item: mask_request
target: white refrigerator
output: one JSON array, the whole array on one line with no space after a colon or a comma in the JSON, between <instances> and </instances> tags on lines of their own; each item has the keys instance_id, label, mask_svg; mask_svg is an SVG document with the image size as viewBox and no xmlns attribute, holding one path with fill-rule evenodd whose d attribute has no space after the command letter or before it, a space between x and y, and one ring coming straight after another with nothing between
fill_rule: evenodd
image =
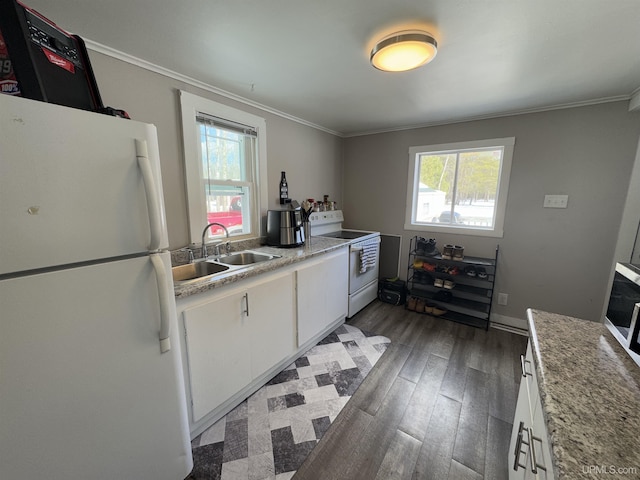
<instances>
[{"instance_id":1,"label":"white refrigerator","mask_svg":"<svg viewBox=\"0 0 640 480\"><path fill-rule=\"evenodd\" d=\"M153 125L0 94L0 479L184 479L192 469L192 461L164 208L156 130Z\"/></svg>"}]
</instances>

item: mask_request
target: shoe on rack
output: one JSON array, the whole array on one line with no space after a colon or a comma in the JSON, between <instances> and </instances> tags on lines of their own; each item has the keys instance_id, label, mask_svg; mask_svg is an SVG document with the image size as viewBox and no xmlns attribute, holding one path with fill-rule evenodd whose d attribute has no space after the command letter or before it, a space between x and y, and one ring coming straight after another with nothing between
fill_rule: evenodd
<instances>
[{"instance_id":1,"label":"shoe on rack","mask_svg":"<svg viewBox=\"0 0 640 480\"><path fill-rule=\"evenodd\" d=\"M462 261L464 258L464 247L462 246L455 245L454 247L453 245L452 258L453 260Z\"/></svg>"},{"instance_id":2,"label":"shoe on rack","mask_svg":"<svg viewBox=\"0 0 640 480\"><path fill-rule=\"evenodd\" d=\"M421 237L417 239L417 248L416 253L420 255L429 256L435 256L439 253L436 247L436 240L432 238L430 239L426 239Z\"/></svg>"},{"instance_id":3,"label":"shoe on rack","mask_svg":"<svg viewBox=\"0 0 640 480\"><path fill-rule=\"evenodd\" d=\"M425 304L424 312L428 314L432 314L434 308L436 308L436 306L432 304L428 303Z\"/></svg>"},{"instance_id":4,"label":"shoe on rack","mask_svg":"<svg viewBox=\"0 0 640 480\"><path fill-rule=\"evenodd\" d=\"M425 309L426 303L424 299L418 298L416 303L416 307L415 311L418 313L424 313Z\"/></svg>"},{"instance_id":5,"label":"shoe on rack","mask_svg":"<svg viewBox=\"0 0 640 480\"><path fill-rule=\"evenodd\" d=\"M446 259L451 260L453 256L453 252L454 246L449 244L447 244L443 246L442 259Z\"/></svg>"},{"instance_id":6,"label":"shoe on rack","mask_svg":"<svg viewBox=\"0 0 640 480\"><path fill-rule=\"evenodd\" d=\"M444 283L444 288L450 290L454 288L455 284L453 281L449 280L445 280Z\"/></svg>"},{"instance_id":7,"label":"shoe on rack","mask_svg":"<svg viewBox=\"0 0 640 480\"><path fill-rule=\"evenodd\" d=\"M426 262L424 262L422 268L427 271L436 271L436 265Z\"/></svg>"},{"instance_id":8,"label":"shoe on rack","mask_svg":"<svg viewBox=\"0 0 640 480\"><path fill-rule=\"evenodd\" d=\"M472 266L470 266L465 269L465 274L470 277L476 277L477 271L476 273L476 269Z\"/></svg>"},{"instance_id":9,"label":"shoe on rack","mask_svg":"<svg viewBox=\"0 0 640 480\"><path fill-rule=\"evenodd\" d=\"M444 287L444 280L440 278L436 278L434 281L434 286L440 288Z\"/></svg>"},{"instance_id":10,"label":"shoe on rack","mask_svg":"<svg viewBox=\"0 0 640 480\"><path fill-rule=\"evenodd\" d=\"M486 271L483 267L479 267L477 270L477 277L481 279L486 279L488 275L487 275Z\"/></svg>"},{"instance_id":11,"label":"shoe on rack","mask_svg":"<svg viewBox=\"0 0 640 480\"><path fill-rule=\"evenodd\" d=\"M412 297L409 298L407 304L407 309L411 311L415 311L416 309L417 298L412 296Z\"/></svg>"},{"instance_id":12,"label":"shoe on rack","mask_svg":"<svg viewBox=\"0 0 640 480\"><path fill-rule=\"evenodd\" d=\"M435 316L441 316L447 313L448 312L447 310L436 306L436 307L433 308L431 314Z\"/></svg>"}]
</instances>

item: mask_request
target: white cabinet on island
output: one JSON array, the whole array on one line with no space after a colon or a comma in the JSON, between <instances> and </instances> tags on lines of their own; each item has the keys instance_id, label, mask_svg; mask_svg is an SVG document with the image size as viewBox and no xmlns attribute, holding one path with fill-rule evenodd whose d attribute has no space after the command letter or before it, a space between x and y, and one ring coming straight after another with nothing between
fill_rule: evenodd
<instances>
[{"instance_id":1,"label":"white cabinet on island","mask_svg":"<svg viewBox=\"0 0 640 480\"><path fill-rule=\"evenodd\" d=\"M530 478L567 480L582 479L640 478L640 441L637 436L640 429L640 369L603 323L532 309L528 309L527 313L529 328L529 347L523 360L524 374L514 420L514 433L508 455L510 478ZM527 464L527 469L513 470L521 420L525 422L522 438L529 444L529 434L526 429L532 427L533 451L521 441L521 446L525 453L520 456L520 463ZM531 471L532 457L547 470L537 469L537 477ZM522 405L530 407L528 414Z\"/></svg>"},{"instance_id":2,"label":"white cabinet on island","mask_svg":"<svg viewBox=\"0 0 640 480\"><path fill-rule=\"evenodd\" d=\"M536 374L534 366L530 340L525 355L521 356L522 375L514 419L511 441L509 451L509 480L515 480L553 480L554 476L551 460L548 435L541 405Z\"/></svg>"}]
</instances>

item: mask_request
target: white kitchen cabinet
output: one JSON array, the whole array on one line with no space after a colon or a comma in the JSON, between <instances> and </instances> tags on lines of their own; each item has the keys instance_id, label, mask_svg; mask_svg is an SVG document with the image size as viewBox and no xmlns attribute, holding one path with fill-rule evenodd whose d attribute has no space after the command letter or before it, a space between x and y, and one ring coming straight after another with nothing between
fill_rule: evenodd
<instances>
[{"instance_id":1,"label":"white kitchen cabinet","mask_svg":"<svg viewBox=\"0 0 640 480\"><path fill-rule=\"evenodd\" d=\"M297 270L297 289L298 347L302 346L328 328L337 321L346 317L348 306L348 248L343 248L314 260L302 263Z\"/></svg>"},{"instance_id":2,"label":"white kitchen cabinet","mask_svg":"<svg viewBox=\"0 0 640 480\"><path fill-rule=\"evenodd\" d=\"M192 425L197 423L246 387L272 367L295 351L295 320L294 277L293 272L287 271L238 284L232 288L222 288L219 292L190 298L182 312L185 334L186 356L191 403Z\"/></svg>"},{"instance_id":3,"label":"white kitchen cabinet","mask_svg":"<svg viewBox=\"0 0 640 480\"><path fill-rule=\"evenodd\" d=\"M196 422L233 395L251 381L251 363L247 347L247 334L244 320L243 307L246 291L242 289L185 310L183 314L185 332L186 350L192 406L192 421Z\"/></svg>"},{"instance_id":4,"label":"white kitchen cabinet","mask_svg":"<svg viewBox=\"0 0 640 480\"><path fill-rule=\"evenodd\" d=\"M290 354L295 350L295 319L294 276L291 272L275 278L271 281L258 284L251 288L247 295L248 305L248 319L251 327L249 331L250 337L251 368L252 378L257 378Z\"/></svg>"},{"instance_id":5,"label":"white kitchen cabinet","mask_svg":"<svg viewBox=\"0 0 640 480\"><path fill-rule=\"evenodd\" d=\"M549 439L541 403L532 352L531 342L528 343L526 355L521 358L522 375L514 418L512 434L508 456L509 474L509 480L554 480Z\"/></svg>"}]
</instances>

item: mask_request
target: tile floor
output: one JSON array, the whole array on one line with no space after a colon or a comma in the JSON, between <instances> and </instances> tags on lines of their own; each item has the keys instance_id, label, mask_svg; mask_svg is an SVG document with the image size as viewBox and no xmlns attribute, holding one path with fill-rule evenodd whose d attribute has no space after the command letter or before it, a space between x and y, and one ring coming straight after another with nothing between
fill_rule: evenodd
<instances>
[{"instance_id":1,"label":"tile floor","mask_svg":"<svg viewBox=\"0 0 640 480\"><path fill-rule=\"evenodd\" d=\"M368 334L355 327L346 324L339 327L255 393L193 441L194 468L188 480L236 480L290 479L386 349L390 341L386 337Z\"/></svg>"}]
</instances>

